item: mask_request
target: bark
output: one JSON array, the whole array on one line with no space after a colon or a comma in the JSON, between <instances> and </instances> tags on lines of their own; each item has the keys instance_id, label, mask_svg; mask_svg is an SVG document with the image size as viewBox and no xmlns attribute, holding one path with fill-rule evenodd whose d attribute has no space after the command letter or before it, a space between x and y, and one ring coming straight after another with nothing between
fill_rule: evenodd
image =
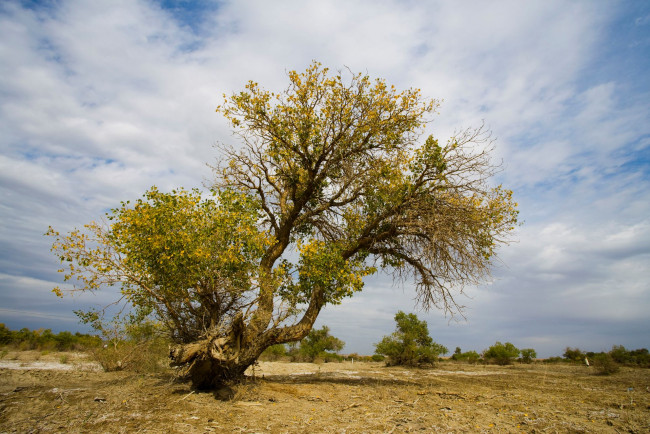
<instances>
[{"instance_id":1,"label":"bark","mask_svg":"<svg viewBox=\"0 0 650 434\"><path fill-rule=\"evenodd\" d=\"M234 320L227 335L208 335L202 340L175 346L170 349L171 365L188 367L187 373L194 387L198 389L219 389L230 384L238 382L244 379L244 374L248 367L254 364L265 349L275 344L297 341L305 337L312 328L317 317L324 304L322 291L315 288L309 305L302 319L296 325L280 328L271 328L259 334L251 335L253 326L244 324L242 315L238 315Z\"/></svg>"},{"instance_id":2,"label":"bark","mask_svg":"<svg viewBox=\"0 0 650 434\"><path fill-rule=\"evenodd\" d=\"M223 362L210 358L194 359L191 365L188 373L194 388L202 390L210 390L219 389L240 381L244 378L244 374L247 368L253 364L254 360L250 362Z\"/></svg>"}]
</instances>

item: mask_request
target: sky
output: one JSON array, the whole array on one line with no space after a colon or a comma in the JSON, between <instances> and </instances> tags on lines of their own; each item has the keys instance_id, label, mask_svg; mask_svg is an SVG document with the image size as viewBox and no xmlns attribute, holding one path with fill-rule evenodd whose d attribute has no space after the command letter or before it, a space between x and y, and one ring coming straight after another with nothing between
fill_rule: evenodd
<instances>
[{"instance_id":1,"label":"sky","mask_svg":"<svg viewBox=\"0 0 650 434\"><path fill-rule=\"evenodd\" d=\"M62 233L99 218L122 201L137 199L153 184L166 191L176 187L201 188L212 178L208 164L220 159L215 143L238 144L238 139L215 110L224 95L241 90L249 79L274 92L286 88L288 70L303 71L314 59L333 70L346 68L380 78L399 88L420 88L425 97L444 100L428 131L444 142L454 131L486 123L496 140L495 161L503 161L503 170L493 181L513 190L524 224L516 230L515 242L500 250L490 283L469 289L456 300L467 306L464 317L450 318L438 310L424 311L415 304L412 284L394 285L391 276L377 275L367 279L364 290L339 306L326 306L315 326L329 325L332 334L346 342L343 353L373 354L375 343L395 329L394 314L401 309L427 321L432 338L450 349L481 351L498 341L536 349L539 357L560 356L568 345L588 351L605 351L618 344L630 349L650 347L650 5L648 1L386 1L214 1L96 0L2 1L0 9L0 321L11 328L87 331L72 311L111 303L114 291L58 299L50 290L63 282L45 232L50 224Z\"/></svg>"}]
</instances>

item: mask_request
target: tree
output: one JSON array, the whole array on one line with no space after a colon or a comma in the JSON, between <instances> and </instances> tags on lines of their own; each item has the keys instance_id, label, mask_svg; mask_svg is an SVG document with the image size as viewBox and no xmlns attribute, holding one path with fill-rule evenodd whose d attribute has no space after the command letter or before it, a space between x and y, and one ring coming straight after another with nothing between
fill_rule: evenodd
<instances>
[{"instance_id":1,"label":"tree","mask_svg":"<svg viewBox=\"0 0 650 434\"><path fill-rule=\"evenodd\" d=\"M520 350L515 347L512 343L508 342L504 344L498 341L495 344L483 352L483 358L487 361L501 365L511 364L513 360L517 358L520 354Z\"/></svg>"},{"instance_id":2,"label":"tree","mask_svg":"<svg viewBox=\"0 0 650 434\"><path fill-rule=\"evenodd\" d=\"M282 93L270 93L251 81L244 91L228 96L218 110L229 120L241 140L240 147L221 146L222 159L216 164L212 198L206 198L199 191L163 193L154 188L132 206L128 201L110 213L106 224L91 223L85 230L62 235L52 229L48 233L56 238L52 248L67 266L65 279L81 279L75 290L97 290L103 285L120 285L124 299L138 309L148 310L167 326L176 345L171 354L174 363L186 368L196 387L215 387L226 381L237 380L268 346L302 340L309 332L322 308L362 290L364 277L382 270L402 279L414 279L419 303L426 309L437 307L452 315L463 309L456 299L466 285L480 283L487 277L498 246L506 243L517 222L517 206L509 190L487 183L500 166L490 163L491 139L483 127L459 131L444 146L431 136L418 144L418 139L439 102L423 98L416 88L403 91L360 74L333 74L315 62L304 73L288 72L290 84Z\"/></svg>"},{"instance_id":3,"label":"tree","mask_svg":"<svg viewBox=\"0 0 650 434\"><path fill-rule=\"evenodd\" d=\"M376 349L376 353L388 357L387 365L408 365L412 366L435 363L440 355L449 352L446 347L433 341L429 334L427 323L418 319L415 314L408 314L400 311L395 315L395 320L397 324L395 332L388 336L384 336L382 340L375 345Z\"/></svg>"},{"instance_id":4,"label":"tree","mask_svg":"<svg viewBox=\"0 0 650 434\"><path fill-rule=\"evenodd\" d=\"M300 343L299 353L305 357L309 361L313 361L319 357L327 356L326 352L329 351L337 352L343 349L345 343L341 340L331 335L330 335L328 326L323 326L321 329L317 330L312 329L309 333Z\"/></svg>"},{"instance_id":5,"label":"tree","mask_svg":"<svg viewBox=\"0 0 650 434\"><path fill-rule=\"evenodd\" d=\"M583 363L584 359L585 359L586 355L583 351L578 348L573 348L567 347L563 355L564 358L570 361Z\"/></svg>"},{"instance_id":6,"label":"tree","mask_svg":"<svg viewBox=\"0 0 650 434\"><path fill-rule=\"evenodd\" d=\"M526 348L528 349L521 349L521 361L524 363L531 363L537 356L536 352L535 350L531 348Z\"/></svg>"},{"instance_id":7,"label":"tree","mask_svg":"<svg viewBox=\"0 0 650 434\"><path fill-rule=\"evenodd\" d=\"M475 364L480 360L480 355L475 351L469 351L463 353L460 347L456 347L455 351L451 358L452 360L457 361L464 361L471 364Z\"/></svg>"}]
</instances>

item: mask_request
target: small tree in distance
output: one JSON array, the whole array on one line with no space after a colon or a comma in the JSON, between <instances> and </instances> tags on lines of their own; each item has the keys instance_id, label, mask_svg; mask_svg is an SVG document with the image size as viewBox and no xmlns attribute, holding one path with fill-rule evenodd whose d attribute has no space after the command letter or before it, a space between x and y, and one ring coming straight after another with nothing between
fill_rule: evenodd
<instances>
[{"instance_id":1,"label":"small tree in distance","mask_svg":"<svg viewBox=\"0 0 650 434\"><path fill-rule=\"evenodd\" d=\"M567 360L574 362L578 362L582 363L585 359L586 355L583 351L578 348L575 348L567 347L564 352L563 357Z\"/></svg>"},{"instance_id":2,"label":"small tree in distance","mask_svg":"<svg viewBox=\"0 0 650 434\"><path fill-rule=\"evenodd\" d=\"M527 349L521 349L521 357L520 359L522 363L530 364L537 356L536 352L534 349L530 348L525 348Z\"/></svg>"},{"instance_id":3,"label":"small tree in distance","mask_svg":"<svg viewBox=\"0 0 650 434\"><path fill-rule=\"evenodd\" d=\"M520 354L520 350L511 343L506 341L505 345L498 341L496 343L483 352L483 358L486 362L493 363L500 365L507 365L512 363Z\"/></svg>"},{"instance_id":4,"label":"small tree in distance","mask_svg":"<svg viewBox=\"0 0 650 434\"><path fill-rule=\"evenodd\" d=\"M329 327L324 326L320 329L312 329L308 335L301 341L298 351L300 355L304 356L307 361L313 361L320 357L326 358L331 355L326 352L330 351L335 353L343 349L345 343L341 340L331 335Z\"/></svg>"},{"instance_id":5,"label":"small tree in distance","mask_svg":"<svg viewBox=\"0 0 650 434\"><path fill-rule=\"evenodd\" d=\"M461 361L472 364L476 364L480 359L480 355L475 351L468 351L463 353L460 347L456 347L455 353L452 355L451 359L455 361Z\"/></svg>"},{"instance_id":6,"label":"small tree in distance","mask_svg":"<svg viewBox=\"0 0 650 434\"><path fill-rule=\"evenodd\" d=\"M397 324L396 331L388 336L384 336L382 340L375 345L377 354L383 355L387 357L386 365L404 365L415 366L425 364L433 364L437 361L439 356L448 352L446 347L433 341L429 334L427 323L418 319L415 314L409 314L399 311L395 316L395 320Z\"/></svg>"}]
</instances>

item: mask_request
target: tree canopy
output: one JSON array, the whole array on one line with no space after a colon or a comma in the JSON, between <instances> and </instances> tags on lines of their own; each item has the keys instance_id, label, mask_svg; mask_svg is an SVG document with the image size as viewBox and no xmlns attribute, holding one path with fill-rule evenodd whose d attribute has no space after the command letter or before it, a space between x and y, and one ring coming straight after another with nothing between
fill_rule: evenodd
<instances>
[{"instance_id":1,"label":"tree canopy","mask_svg":"<svg viewBox=\"0 0 650 434\"><path fill-rule=\"evenodd\" d=\"M498 341L496 343L487 349L483 351L483 356L484 360L501 365L506 365L510 364L520 355L521 351L512 344L513 343L507 342L504 344Z\"/></svg>"},{"instance_id":2,"label":"tree canopy","mask_svg":"<svg viewBox=\"0 0 650 434\"><path fill-rule=\"evenodd\" d=\"M425 309L436 307L454 315L461 308L456 299L466 285L481 283L488 275L498 246L506 243L517 222L517 207L510 190L488 183L499 167L489 161L493 143L483 127L460 131L442 145L432 136L419 140L438 102L424 97L418 89L399 91L382 80L359 74L333 73L315 62L304 72L289 71L289 87L276 94L250 81L243 91L227 96L217 110L228 119L240 140L237 146L221 145L210 198L197 191L176 190L165 194L154 187L134 204L126 202L109 213L105 224L93 223L64 236L52 229L47 233L55 237L53 249L63 262L67 280L77 280L76 290L97 290L103 285L120 285L125 300L164 321L178 347L171 353L175 363L187 365L195 384L209 388L228 378L237 378L270 345L300 340L308 334L323 306L337 303L363 289L363 278L380 271L415 282L418 300Z\"/></svg>"},{"instance_id":3,"label":"tree canopy","mask_svg":"<svg viewBox=\"0 0 650 434\"><path fill-rule=\"evenodd\" d=\"M388 336L384 336L382 340L376 344L376 353L388 357L387 365L410 365L433 364L437 361L439 356L448 352L446 347L433 341L429 334L427 323L423 320L419 320L415 314L407 314L400 310L395 316L396 325L396 329L394 333Z\"/></svg>"},{"instance_id":4,"label":"tree canopy","mask_svg":"<svg viewBox=\"0 0 650 434\"><path fill-rule=\"evenodd\" d=\"M327 352L330 351L337 352L343 349L345 343L341 340L331 335L329 327L324 326L320 329L312 329L306 337L300 341L300 345L299 352L307 358L307 360L312 361L321 356L327 356Z\"/></svg>"}]
</instances>

